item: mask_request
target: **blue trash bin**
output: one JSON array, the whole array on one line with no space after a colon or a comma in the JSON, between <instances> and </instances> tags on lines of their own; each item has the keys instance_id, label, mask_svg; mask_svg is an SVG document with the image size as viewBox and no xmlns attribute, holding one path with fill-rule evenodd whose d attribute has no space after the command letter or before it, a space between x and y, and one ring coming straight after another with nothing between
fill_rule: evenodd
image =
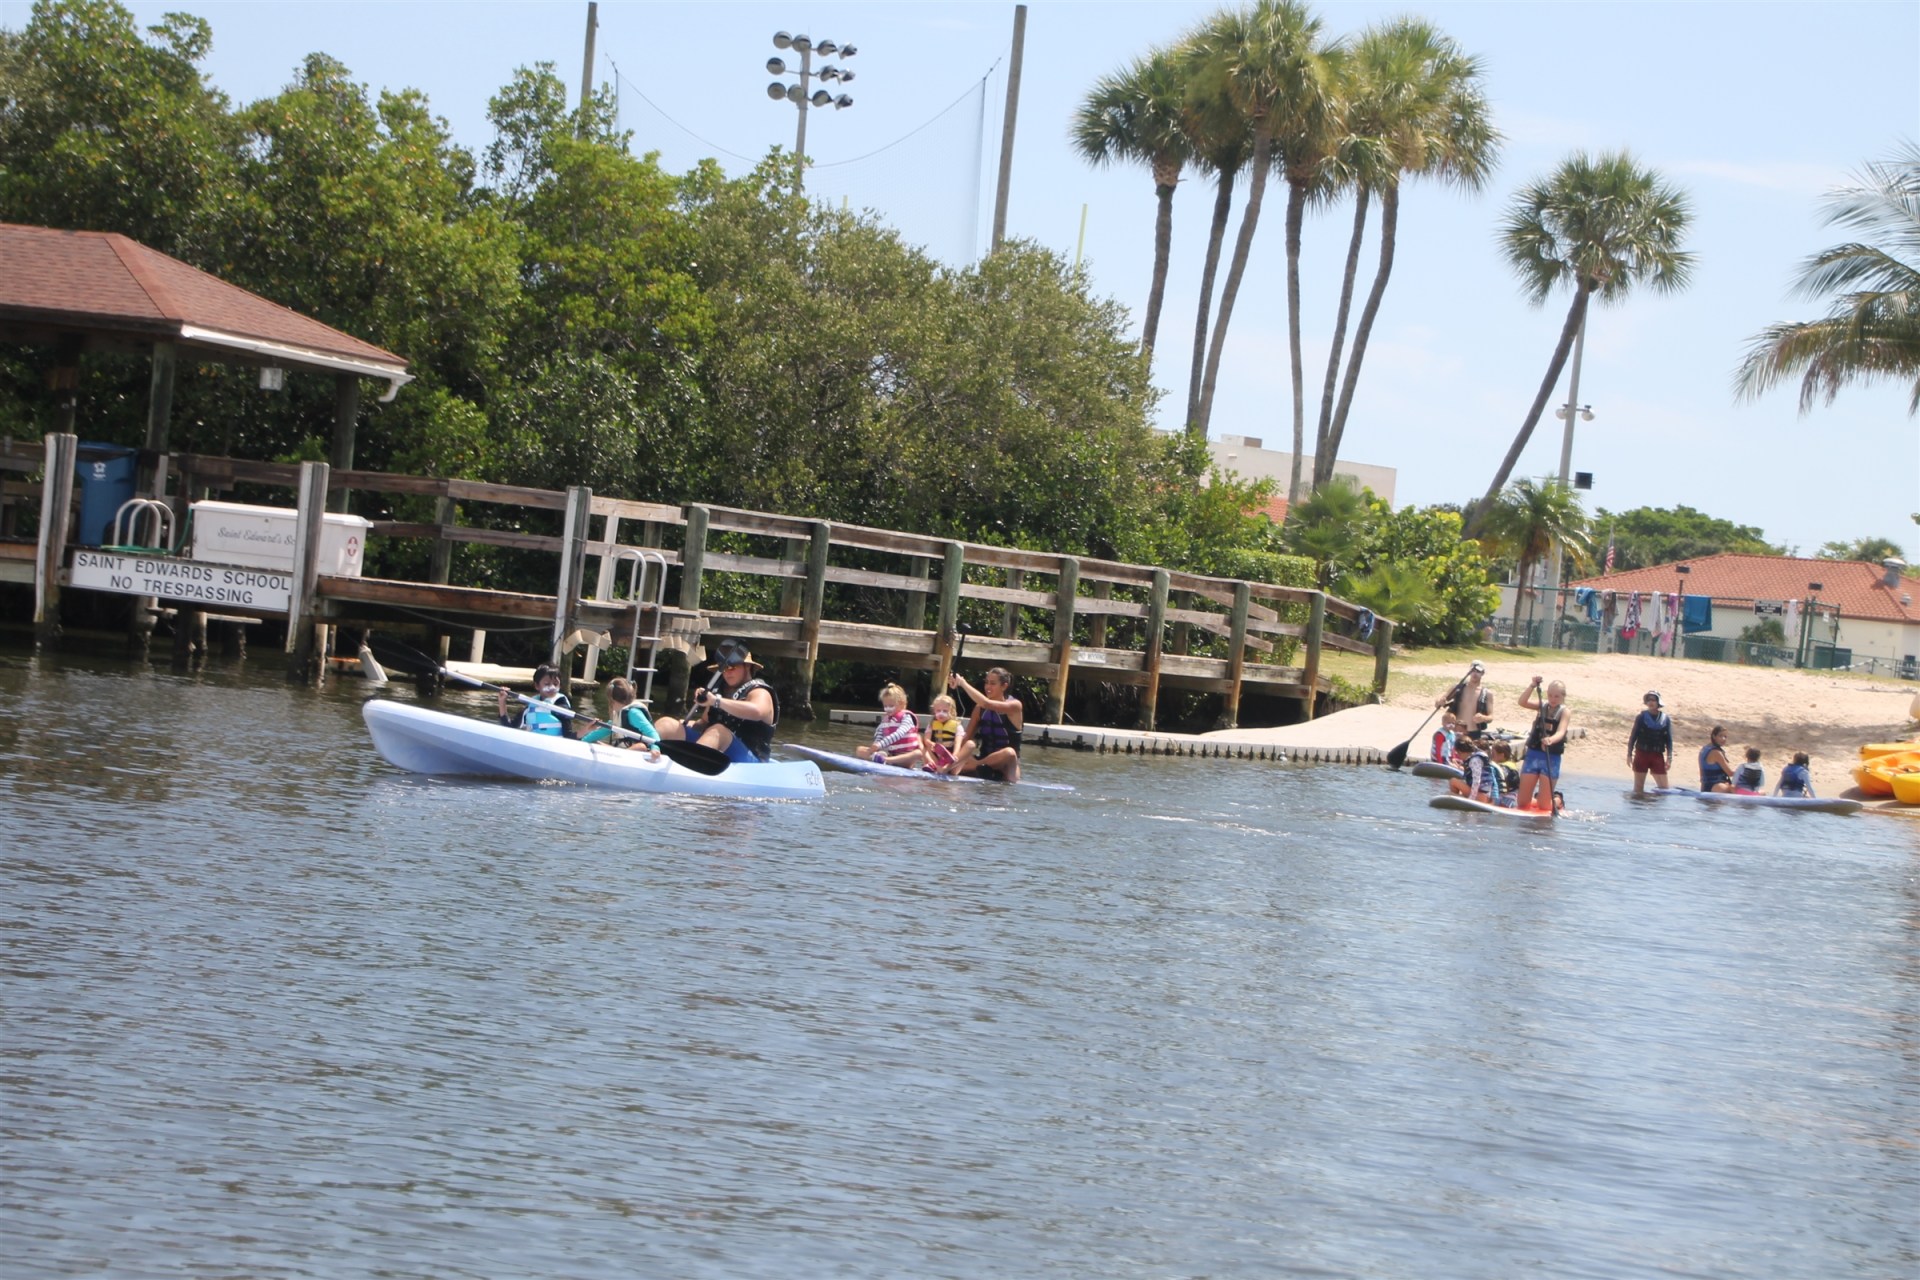
<instances>
[{"instance_id":1,"label":"blue trash bin","mask_svg":"<svg viewBox=\"0 0 1920 1280\"><path fill-rule=\"evenodd\" d=\"M80 512L77 535L73 540L76 544L96 547L111 544L114 520L122 505L135 496L137 476L138 449L96 442L80 442L77 449L76 476L80 492Z\"/></svg>"}]
</instances>

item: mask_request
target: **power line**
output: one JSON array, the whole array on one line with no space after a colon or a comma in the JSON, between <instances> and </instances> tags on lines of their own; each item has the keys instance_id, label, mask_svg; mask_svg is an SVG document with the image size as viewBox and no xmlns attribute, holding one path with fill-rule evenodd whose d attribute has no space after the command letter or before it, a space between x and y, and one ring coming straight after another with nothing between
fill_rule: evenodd
<instances>
[{"instance_id":1,"label":"power line","mask_svg":"<svg viewBox=\"0 0 1920 1280\"><path fill-rule=\"evenodd\" d=\"M999 66L1001 59L996 59L977 82L934 115L899 138L863 155L846 160L808 166L815 169L835 168L862 162L899 146L930 127L977 92ZM606 59L613 68L617 95L623 85L627 87L663 119L705 147L748 164L757 163L756 159L731 150L702 136L681 123L648 97L637 85L625 80L610 54Z\"/></svg>"}]
</instances>

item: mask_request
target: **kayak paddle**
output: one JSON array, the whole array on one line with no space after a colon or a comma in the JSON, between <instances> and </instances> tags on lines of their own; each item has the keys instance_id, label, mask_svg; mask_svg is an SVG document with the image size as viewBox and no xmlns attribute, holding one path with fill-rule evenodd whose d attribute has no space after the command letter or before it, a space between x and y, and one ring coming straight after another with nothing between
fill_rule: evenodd
<instances>
[{"instance_id":1,"label":"kayak paddle","mask_svg":"<svg viewBox=\"0 0 1920 1280\"><path fill-rule=\"evenodd\" d=\"M1387 767L1396 771L1403 767L1410 747L1414 739L1418 737L1425 726L1445 704L1434 708L1422 722L1412 737L1389 750L1386 759ZM1449 699L1457 696L1471 674L1471 669L1468 675L1464 675L1448 695Z\"/></svg>"},{"instance_id":2,"label":"kayak paddle","mask_svg":"<svg viewBox=\"0 0 1920 1280\"><path fill-rule=\"evenodd\" d=\"M367 643L382 662L413 675L434 674L467 686L506 693L527 705L545 708L555 714L593 726L604 726L617 736L647 741L642 735L594 716L536 698L446 668L423 652L383 635L368 636ZM657 747L668 759L694 772L712 776L724 772L733 762L724 753L696 742L679 742L662 739Z\"/></svg>"}]
</instances>

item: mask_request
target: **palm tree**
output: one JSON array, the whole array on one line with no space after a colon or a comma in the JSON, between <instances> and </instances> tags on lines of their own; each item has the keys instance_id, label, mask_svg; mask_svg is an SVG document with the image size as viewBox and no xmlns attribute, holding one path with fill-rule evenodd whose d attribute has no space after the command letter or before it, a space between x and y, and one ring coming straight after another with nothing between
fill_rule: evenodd
<instances>
[{"instance_id":1,"label":"palm tree","mask_svg":"<svg viewBox=\"0 0 1920 1280\"><path fill-rule=\"evenodd\" d=\"M1187 430L1204 438L1207 424L1200 414L1202 384L1208 348L1208 324L1221 254L1230 220L1234 187L1251 156L1254 141L1249 120L1217 84L1211 91L1189 82L1186 129L1193 148L1192 162L1215 178L1216 192L1199 289L1185 422ZM1191 36L1182 52L1191 67L1196 61Z\"/></svg>"},{"instance_id":2,"label":"palm tree","mask_svg":"<svg viewBox=\"0 0 1920 1280\"><path fill-rule=\"evenodd\" d=\"M1219 14L1190 40L1198 92L1226 94L1248 121L1253 136L1248 195L1217 314L1202 383L1199 417L1202 432L1210 416L1224 340L1245 270L1273 163L1277 156L1290 189L1288 220L1288 293L1294 400L1295 458L1289 501L1299 498L1299 461L1304 441L1304 405L1299 350L1298 257L1300 224L1306 195L1336 135L1338 100L1334 90L1338 46L1321 43L1321 21L1297 0L1257 0L1251 8Z\"/></svg>"},{"instance_id":3,"label":"palm tree","mask_svg":"<svg viewBox=\"0 0 1920 1280\"><path fill-rule=\"evenodd\" d=\"M1173 195L1192 150L1184 129L1183 61L1166 49L1155 49L1121 72L1100 78L1075 114L1071 130L1073 146L1091 163L1102 166L1118 161L1146 163L1152 172L1158 205L1156 221L1154 269L1141 340L1142 350L1151 357L1164 295L1170 255Z\"/></svg>"},{"instance_id":4,"label":"palm tree","mask_svg":"<svg viewBox=\"0 0 1920 1280\"><path fill-rule=\"evenodd\" d=\"M1810 258L1802 267L1794 291L1805 298L1831 298L1826 318L1772 325L1756 337L1735 378L1740 397L1754 398L1792 376L1801 375L1800 411L1807 412L1818 399L1831 403L1846 384L1880 378L1913 379L1908 413L1920 412L1920 145L1904 143L1890 160L1867 166L1858 185L1841 188L1829 194L1827 223L1861 230L1864 240L1835 246Z\"/></svg>"},{"instance_id":5,"label":"palm tree","mask_svg":"<svg viewBox=\"0 0 1920 1280\"><path fill-rule=\"evenodd\" d=\"M1578 565L1591 562L1591 546L1587 517L1572 489L1554 480L1539 483L1523 478L1481 508L1475 519L1482 525L1481 542L1490 554L1513 557L1517 562L1517 583L1524 594L1533 567L1550 556L1555 545L1562 547L1567 562ZM1516 596L1516 624L1519 610Z\"/></svg>"},{"instance_id":6,"label":"palm tree","mask_svg":"<svg viewBox=\"0 0 1920 1280\"><path fill-rule=\"evenodd\" d=\"M1347 133L1337 161L1355 189L1355 218L1335 330L1329 356L1316 437L1313 487L1322 488L1332 477L1367 345L1394 262L1401 176L1432 176L1477 191L1491 172L1500 144L1480 82L1482 62L1461 52L1457 44L1420 19L1401 18L1362 33L1348 66ZM1381 235L1376 272L1358 323L1343 385L1338 370L1370 198L1376 190L1380 195Z\"/></svg>"},{"instance_id":7,"label":"palm tree","mask_svg":"<svg viewBox=\"0 0 1920 1280\"><path fill-rule=\"evenodd\" d=\"M1358 484L1350 477L1344 476L1295 505L1290 505L1281 535L1287 550L1316 562L1319 586L1327 588L1349 569L1364 544L1369 505Z\"/></svg>"},{"instance_id":8,"label":"palm tree","mask_svg":"<svg viewBox=\"0 0 1920 1280\"><path fill-rule=\"evenodd\" d=\"M1520 190L1510 207L1502 232L1504 254L1521 277L1523 290L1535 306L1541 304L1558 284L1571 283L1574 293L1557 346L1528 413L1466 531L1476 534L1514 469L1563 370L1570 348L1585 322L1591 297L1615 302L1641 283L1663 293L1686 285L1696 257L1679 247L1692 218L1688 197L1622 151L1598 156L1576 153L1547 178Z\"/></svg>"}]
</instances>

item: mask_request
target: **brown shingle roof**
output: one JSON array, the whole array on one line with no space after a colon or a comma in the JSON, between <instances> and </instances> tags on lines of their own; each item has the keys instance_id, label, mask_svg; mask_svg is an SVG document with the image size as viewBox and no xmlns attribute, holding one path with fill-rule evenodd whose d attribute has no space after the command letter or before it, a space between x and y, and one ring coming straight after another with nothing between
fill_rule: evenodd
<instances>
[{"instance_id":1,"label":"brown shingle roof","mask_svg":"<svg viewBox=\"0 0 1920 1280\"><path fill-rule=\"evenodd\" d=\"M243 363L279 363L337 368L344 362L369 375L406 381L404 358L229 283L117 233L73 231L0 223L0 326L37 335L68 333L114 341L148 342L167 339L220 352Z\"/></svg>"},{"instance_id":2,"label":"brown shingle roof","mask_svg":"<svg viewBox=\"0 0 1920 1280\"><path fill-rule=\"evenodd\" d=\"M1823 606L1836 606L1843 618L1920 624L1920 583L1903 578L1898 586L1887 588L1881 566L1863 562L1728 553L1581 579L1571 585L1620 591L1667 592L1712 596L1716 602L1806 599L1810 582L1821 583L1818 599ZM1676 571L1676 563L1688 564L1690 572L1682 578Z\"/></svg>"}]
</instances>

